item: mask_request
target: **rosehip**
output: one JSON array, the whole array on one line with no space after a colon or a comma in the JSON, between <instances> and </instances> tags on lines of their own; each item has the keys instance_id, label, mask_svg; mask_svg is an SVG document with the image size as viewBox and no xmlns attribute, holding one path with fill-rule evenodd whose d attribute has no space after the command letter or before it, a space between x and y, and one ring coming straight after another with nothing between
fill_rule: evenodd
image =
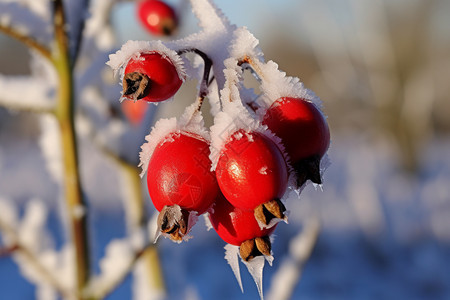
<instances>
[{"instance_id":1,"label":"rosehip","mask_svg":"<svg viewBox=\"0 0 450 300\"><path fill-rule=\"evenodd\" d=\"M273 218L283 219L285 209L283 204L279 200L283 195L287 187L288 177L288 173L285 159L275 143L267 137L260 133L256 132L247 132L240 130L233 134L222 150L217 164L216 171L217 180L221 190L226 199L235 206L247 210L255 210L255 214L258 220L267 226Z\"/></svg>"},{"instance_id":2,"label":"rosehip","mask_svg":"<svg viewBox=\"0 0 450 300\"><path fill-rule=\"evenodd\" d=\"M274 230L276 226L269 228L261 229L255 218L252 210L246 210L235 207L225 199L225 198L220 192L213 207L213 211L209 214L209 218L213 227L217 233L225 242L233 245L240 246L240 254L243 259L247 261L256 256L261 255L270 255L271 247L270 239L268 237Z\"/></svg>"},{"instance_id":3,"label":"rosehip","mask_svg":"<svg viewBox=\"0 0 450 300\"><path fill-rule=\"evenodd\" d=\"M197 134L181 131L183 132L174 132L165 137L156 147L151 157L148 165L147 180L148 190L154 206L160 213L158 224L161 231L168 234L174 241L181 241L188 228L188 212L195 212L199 215L205 212L213 203L219 190L214 173L210 171L211 165L209 158L209 143ZM176 214L177 206L181 208L182 214Z\"/></svg>"},{"instance_id":4,"label":"rosehip","mask_svg":"<svg viewBox=\"0 0 450 300\"><path fill-rule=\"evenodd\" d=\"M151 33L155 35L171 35L173 31L177 28L178 19L174 10L166 3L162 1L156 0L146 0L137 2L137 13L140 20L144 27Z\"/></svg>"},{"instance_id":5,"label":"rosehip","mask_svg":"<svg viewBox=\"0 0 450 300\"><path fill-rule=\"evenodd\" d=\"M327 122L317 107L312 103L303 99L297 98L283 97L274 102L265 114L263 122L273 133L281 139L283 144L297 175L297 187L301 187L309 178L313 183L321 184L320 169L320 160L326 152L329 146L330 140L330 134Z\"/></svg>"},{"instance_id":6,"label":"rosehip","mask_svg":"<svg viewBox=\"0 0 450 300\"><path fill-rule=\"evenodd\" d=\"M177 92L181 85L182 81L175 66L169 58L156 52L149 53L142 53L139 57L130 59L124 71L123 86L123 97L132 100L140 100L140 99L151 102L158 102L163 101L171 97Z\"/></svg>"},{"instance_id":7,"label":"rosehip","mask_svg":"<svg viewBox=\"0 0 450 300\"><path fill-rule=\"evenodd\" d=\"M136 126L140 124L143 119L148 108L148 103L144 101L135 101L137 102L127 100L126 101L122 101L121 106L124 114L130 123Z\"/></svg>"}]
</instances>

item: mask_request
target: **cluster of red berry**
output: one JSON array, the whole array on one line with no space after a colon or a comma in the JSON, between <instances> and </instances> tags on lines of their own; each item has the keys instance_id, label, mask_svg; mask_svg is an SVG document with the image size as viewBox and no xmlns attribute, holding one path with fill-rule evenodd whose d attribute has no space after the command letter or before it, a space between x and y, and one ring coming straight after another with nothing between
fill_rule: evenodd
<instances>
[{"instance_id":1,"label":"cluster of red berry","mask_svg":"<svg viewBox=\"0 0 450 300\"><path fill-rule=\"evenodd\" d=\"M326 120L315 104L301 97L278 97L266 109L255 102L250 104L240 103L251 114L258 125L258 129L239 128L225 137L221 149L213 149L210 137L210 133L204 126L200 110L204 98L209 96L208 86L215 78L209 74L212 63L208 56L197 49L187 49L176 52L178 56L189 51L199 54L204 60L204 73L201 91L197 101L186 110L185 115L179 120L173 119L157 121L141 153L141 164L147 173L148 190L155 208L159 211L158 226L161 233L178 242L188 237L189 230L195 223L195 217L207 212L213 228L225 242L240 247L241 258L246 262L259 255L271 256L271 243L269 237L280 220L287 220L285 206L281 200L290 184L294 189L300 189L308 179L317 184L321 184L320 162L329 147L330 135ZM159 102L172 97L182 85L185 76L172 60L173 55L160 50L136 54L127 61L123 76L123 100ZM212 156L213 151L218 153Z\"/></svg>"}]
</instances>

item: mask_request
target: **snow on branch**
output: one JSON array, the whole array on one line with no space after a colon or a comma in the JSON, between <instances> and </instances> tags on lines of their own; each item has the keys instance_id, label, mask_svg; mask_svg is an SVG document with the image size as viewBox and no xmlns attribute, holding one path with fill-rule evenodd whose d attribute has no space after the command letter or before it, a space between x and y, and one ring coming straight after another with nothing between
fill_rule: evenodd
<instances>
[{"instance_id":1,"label":"snow on branch","mask_svg":"<svg viewBox=\"0 0 450 300\"><path fill-rule=\"evenodd\" d=\"M49 112L54 108L55 104L54 94L57 83L57 77L52 67L49 62L45 60L35 52L31 52L31 70L32 74L29 76L7 76L0 74L0 89L2 93L0 96L0 106L12 109L26 111Z\"/></svg>"}]
</instances>

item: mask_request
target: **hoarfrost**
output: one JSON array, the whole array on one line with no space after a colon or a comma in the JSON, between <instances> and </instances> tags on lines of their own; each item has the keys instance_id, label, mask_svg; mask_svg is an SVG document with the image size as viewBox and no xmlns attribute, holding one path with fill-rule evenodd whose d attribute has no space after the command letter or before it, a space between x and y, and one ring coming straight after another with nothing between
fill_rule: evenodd
<instances>
[{"instance_id":1,"label":"hoarfrost","mask_svg":"<svg viewBox=\"0 0 450 300\"><path fill-rule=\"evenodd\" d=\"M61 140L60 131L57 122L55 118L49 115L42 115L39 119L40 122L41 132L39 140L39 145L46 161L46 165L49 172L54 181L61 184L63 177L63 171L61 146Z\"/></svg>"},{"instance_id":2,"label":"hoarfrost","mask_svg":"<svg viewBox=\"0 0 450 300\"><path fill-rule=\"evenodd\" d=\"M225 249L225 258L230 266L233 272L242 292L244 292L240 273L239 260L239 247L234 245L228 244L224 247Z\"/></svg>"},{"instance_id":3,"label":"hoarfrost","mask_svg":"<svg viewBox=\"0 0 450 300\"><path fill-rule=\"evenodd\" d=\"M110 23L110 16L112 5L117 2L108 0L98 0L93 2L89 9L90 17L86 21L85 33L87 38L93 38L96 43L97 47L101 50L105 51L111 49L115 42L115 38L114 34L113 29Z\"/></svg>"},{"instance_id":4,"label":"hoarfrost","mask_svg":"<svg viewBox=\"0 0 450 300\"><path fill-rule=\"evenodd\" d=\"M105 256L99 261L100 270L100 274L92 278L87 287L85 292L89 295L95 296L96 295L101 295L111 286L113 286L120 281L124 273L131 265L135 256L135 252L132 245L128 239L117 239L110 242L107 247Z\"/></svg>"},{"instance_id":5,"label":"hoarfrost","mask_svg":"<svg viewBox=\"0 0 450 300\"><path fill-rule=\"evenodd\" d=\"M178 121L176 118L165 119L161 119L155 124L150 133L145 138L146 142L141 147L141 151L139 155L140 159L140 162L138 166L142 168L141 176L142 178L147 170L150 159L157 146L163 143L173 141L170 137L172 133L180 133L183 131L198 135L207 141L210 139L208 132L204 126L204 122L202 114L196 111L198 104L194 103L187 107L185 111Z\"/></svg>"},{"instance_id":6,"label":"hoarfrost","mask_svg":"<svg viewBox=\"0 0 450 300\"><path fill-rule=\"evenodd\" d=\"M260 298L262 300L263 298L263 270L265 262L265 258L262 256L257 256L247 262L243 261L254 280L256 284Z\"/></svg>"},{"instance_id":7,"label":"hoarfrost","mask_svg":"<svg viewBox=\"0 0 450 300\"><path fill-rule=\"evenodd\" d=\"M56 86L57 78L55 72L46 60L39 55L32 51L31 50L32 57L31 70L32 76L10 76L0 75L0 89L2 90L2 94L0 98L0 105L13 109L15 108L19 109L24 108L31 110L41 111L42 110L50 110L55 107L54 91Z\"/></svg>"},{"instance_id":8,"label":"hoarfrost","mask_svg":"<svg viewBox=\"0 0 450 300\"><path fill-rule=\"evenodd\" d=\"M122 80L124 73L123 75L124 68L130 59L133 58L138 59L142 53L147 53L156 52L162 55L171 61L175 67L179 76L180 80L184 81L186 77L183 60L175 51L169 48L160 41L131 41L131 40L122 45L120 50L113 54L109 55L109 60L106 64L110 66L114 71L115 76L120 73Z\"/></svg>"}]
</instances>

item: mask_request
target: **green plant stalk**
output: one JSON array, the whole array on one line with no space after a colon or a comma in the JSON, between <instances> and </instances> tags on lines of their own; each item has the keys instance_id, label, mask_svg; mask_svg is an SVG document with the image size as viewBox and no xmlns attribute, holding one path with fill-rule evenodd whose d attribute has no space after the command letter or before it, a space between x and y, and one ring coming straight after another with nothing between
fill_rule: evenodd
<instances>
[{"instance_id":1,"label":"green plant stalk","mask_svg":"<svg viewBox=\"0 0 450 300\"><path fill-rule=\"evenodd\" d=\"M82 292L88 281L90 266L88 241L87 234L87 210L84 197L81 186L78 165L78 159L77 142L74 121L74 107L73 76L70 59L68 39L65 29L66 24L64 15L63 4L61 0L56 0L54 3L54 15L55 45L53 55L53 60L59 80L57 102L55 113L60 129L61 135L61 143L63 158L64 175L65 197L67 205L71 236L73 242L75 253L76 286L78 295L82 295Z\"/></svg>"}]
</instances>

